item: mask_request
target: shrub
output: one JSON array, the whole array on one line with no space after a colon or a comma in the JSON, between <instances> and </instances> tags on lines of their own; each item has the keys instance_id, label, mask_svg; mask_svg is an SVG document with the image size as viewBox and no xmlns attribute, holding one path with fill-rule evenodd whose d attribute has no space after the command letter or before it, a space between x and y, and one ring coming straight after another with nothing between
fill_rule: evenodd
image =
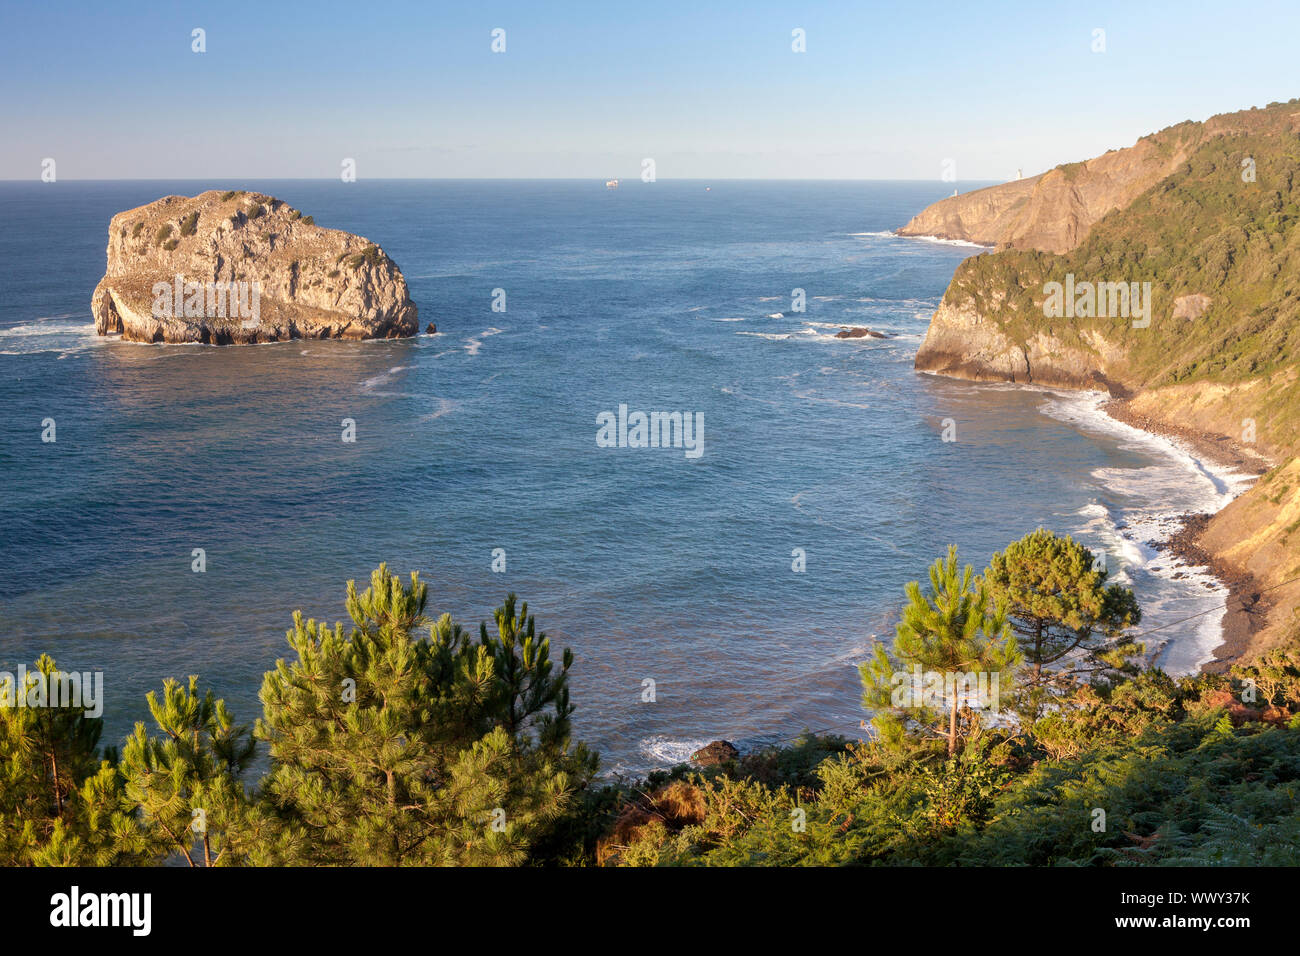
<instances>
[{"instance_id":1,"label":"shrub","mask_svg":"<svg viewBox=\"0 0 1300 956\"><path fill-rule=\"evenodd\" d=\"M200 212L194 211L184 218L181 223L180 230L180 236L189 236L195 234Z\"/></svg>"},{"instance_id":2,"label":"shrub","mask_svg":"<svg viewBox=\"0 0 1300 956\"><path fill-rule=\"evenodd\" d=\"M171 235L173 228L171 224L167 223L160 227L155 234L155 244L161 244Z\"/></svg>"},{"instance_id":3,"label":"shrub","mask_svg":"<svg viewBox=\"0 0 1300 956\"><path fill-rule=\"evenodd\" d=\"M346 261L349 267L355 269L360 267L364 262L372 265L376 264L381 260L382 256L377 246L371 245L360 252L347 257Z\"/></svg>"}]
</instances>

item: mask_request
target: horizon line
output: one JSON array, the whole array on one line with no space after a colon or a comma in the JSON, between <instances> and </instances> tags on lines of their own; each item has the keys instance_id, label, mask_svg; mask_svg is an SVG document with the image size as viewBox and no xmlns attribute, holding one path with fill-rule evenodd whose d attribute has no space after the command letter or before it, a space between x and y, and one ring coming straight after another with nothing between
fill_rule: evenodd
<instances>
[{"instance_id":1,"label":"horizon line","mask_svg":"<svg viewBox=\"0 0 1300 956\"><path fill-rule=\"evenodd\" d=\"M340 182L343 186L365 181L392 182L603 182L599 176L546 177L360 177L351 183L343 183L337 176L321 177L257 176L235 177L200 177L196 178L164 177L62 178L48 184L38 177L0 178L0 183L40 183L44 185L57 185L61 182L94 183L107 182L201 182L212 180L221 182L238 179L278 182ZM931 178L895 178L767 177L733 177L717 178L695 177L658 177L655 181L641 184L653 185L657 182L847 182L929 183L944 181ZM955 180L945 184L956 186L962 183L1003 183L1015 181L1008 179L975 179ZM640 181L638 177L625 181L630 185Z\"/></svg>"}]
</instances>

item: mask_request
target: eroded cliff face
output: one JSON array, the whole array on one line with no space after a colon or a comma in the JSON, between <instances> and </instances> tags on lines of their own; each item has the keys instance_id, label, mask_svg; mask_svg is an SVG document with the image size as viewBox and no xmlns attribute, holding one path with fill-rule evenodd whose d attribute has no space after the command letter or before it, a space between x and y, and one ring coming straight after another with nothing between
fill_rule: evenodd
<instances>
[{"instance_id":1,"label":"eroded cliff face","mask_svg":"<svg viewBox=\"0 0 1300 956\"><path fill-rule=\"evenodd\" d=\"M266 342L292 338L362 339L408 336L418 333L418 314L400 270L379 247L363 237L320 226L280 200L259 193L212 191L193 197L170 196L114 216L110 224L106 274L93 292L92 311L99 334L118 333L131 341L227 344Z\"/></svg>"},{"instance_id":2,"label":"eroded cliff face","mask_svg":"<svg viewBox=\"0 0 1300 956\"><path fill-rule=\"evenodd\" d=\"M1013 231L1042 175L1036 176L953 196L932 204L896 232L905 236L929 236L973 242L992 246L1003 242Z\"/></svg>"},{"instance_id":3,"label":"eroded cliff face","mask_svg":"<svg viewBox=\"0 0 1300 956\"><path fill-rule=\"evenodd\" d=\"M973 381L991 381L1079 389L1116 390L1119 383L1111 377L1122 364L1122 353L1095 329L1085 332L1086 347L1064 343L1049 331L1039 331L1022 343L1013 339L998 321L985 315L971 299L946 296L933 318L914 363L917 370Z\"/></svg>"}]
</instances>

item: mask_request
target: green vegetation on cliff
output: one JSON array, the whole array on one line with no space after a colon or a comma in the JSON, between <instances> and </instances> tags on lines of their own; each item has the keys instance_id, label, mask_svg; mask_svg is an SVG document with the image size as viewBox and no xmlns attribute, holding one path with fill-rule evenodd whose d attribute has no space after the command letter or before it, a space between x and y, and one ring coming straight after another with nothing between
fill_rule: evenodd
<instances>
[{"instance_id":1,"label":"green vegetation on cliff","mask_svg":"<svg viewBox=\"0 0 1300 956\"><path fill-rule=\"evenodd\" d=\"M1095 356L1095 365L1109 381L1131 390L1202 382L1233 386L1258 380L1259 386L1240 401L1239 418L1254 418L1271 445L1295 452L1300 441L1293 423L1300 417L1300 377L1295 374L1300 351L1300 155L1300 141L1293 132L1269 131L1215 136L1196 149L1179 169L1125 207L1102 218L1079 246L1064 254L1011 250L975 256L959 266L946 298L954 303L970 302L1020 347L1042 333L1059 345ZM1045 283L1065 281L1068 274L1077 282L1151 283L1152 315L1149 327L1135 328L1130 318L1052 318L1044 315ZM1300 105L1293 102L1260 115Z\"/></svg>"}]
</instances>

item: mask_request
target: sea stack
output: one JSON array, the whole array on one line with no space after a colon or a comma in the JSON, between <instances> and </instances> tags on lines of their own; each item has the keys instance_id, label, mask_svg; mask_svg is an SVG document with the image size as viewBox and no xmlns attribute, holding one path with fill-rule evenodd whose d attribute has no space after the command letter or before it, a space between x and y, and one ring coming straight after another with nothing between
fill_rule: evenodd
<instances>
[{"instance_id":1,"label":"sea stack","mask_svg":"<svg viewBox=\"0 0 1300 956\"><path fill-rule=\"evenodd\" d=\"M93 292L92 309L98 334L119 333L129 341L224 344L260 343L295 338L373 339L412 336L419 332L417 313L401 271L379 246L361 236L322 227L281 200L260 193L210 190L193 197L169 196L114 216L110 223L106 273Z\"/></svg>"}]
</instances>

